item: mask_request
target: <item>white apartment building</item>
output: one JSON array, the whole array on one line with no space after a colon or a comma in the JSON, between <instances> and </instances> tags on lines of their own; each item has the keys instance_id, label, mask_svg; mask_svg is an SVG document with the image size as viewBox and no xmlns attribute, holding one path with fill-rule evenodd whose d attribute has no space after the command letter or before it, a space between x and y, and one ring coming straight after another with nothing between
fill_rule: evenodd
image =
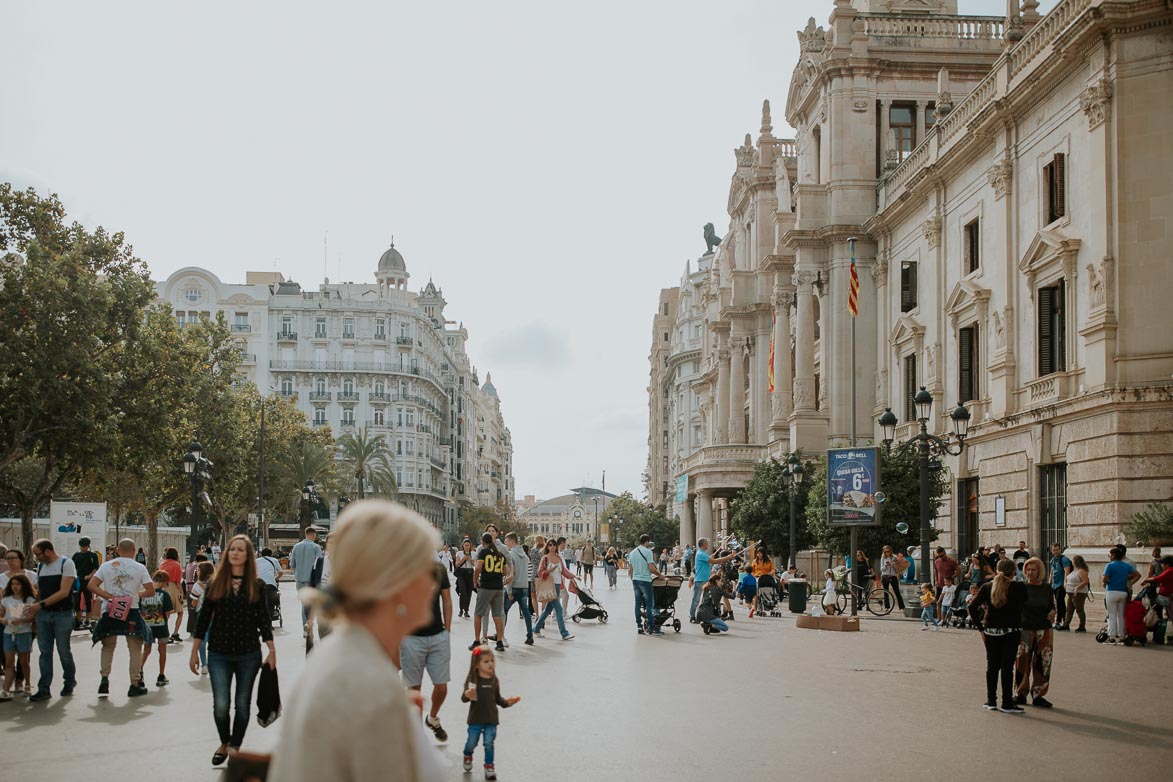
<instances>
[{"instance_id":1,"label":"white apartment building","mask_svg":"<svg viewBox=\"0 0 1173 782\"><path fill-rule=\"evenodd\" d=\"M964 403L973 417L964 453L944 460L954 490L937 522L947 545L965 555L979 545L1024 540L1036 551L1055 541L1100 562L1131 515L1149 501L1173 499L1173 332L1160 326L1173 284L1166 248L1173 235L1173 166L1168 155L1173 102L1173 12L1158 0L1060 0L1042 17L1037 2L1009 2L1005 17L959 16L955 0L834 0L826 29L813 20L798 34L801 52L790 82L784 115L797 134L793 141L774 138L768 102L756 142L748 135L738 150L728 202L729 226L700 288L705 336L697 390L704 444L651 487L659 505L682 478L688 499L680 513L683 539L712 535L758 461L799 449L809 454L847 444L853 428L848 287L853 243L860 281L854 427L862 444L879 443L878 416L889 406L900 420L897 441L914 433L912 397L922 385L935 396L930 430L945 433L951 408ZM654 443L675 420L662 386L651 391Z\"/></svg>"},{"instance_id":2,"label":"white apartment building","mask_svg":"<svg viewBox=\"0 0 1173 782\"><path fill-rule=\"evenodd\" d=\"M247 380L295 402L315 426L330 427L336 436L363 427L385 437L393 458L401 502L421 513L445 533L453 531L461 505L513 501L512 446L495 387L487 381L482 390L466 351L468 333L463 324L446 321L443 293L431 281L417 294L407 288L409 276L403 256L392 246L379 258L374 283L325 282L312 292L276 273L247 272L245 284L224 283L209 270L193 267L181 269L156 285L158 298L171 304L180 325L223 311L232 331L241 340L242 371Z\"/></svg>"}]
</instances>

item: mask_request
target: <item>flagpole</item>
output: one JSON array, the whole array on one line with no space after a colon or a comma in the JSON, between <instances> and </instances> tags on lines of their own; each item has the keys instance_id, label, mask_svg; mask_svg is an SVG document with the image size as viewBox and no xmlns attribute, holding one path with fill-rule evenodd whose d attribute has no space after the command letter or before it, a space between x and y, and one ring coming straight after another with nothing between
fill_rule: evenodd
<instances>
[{"instance_id":1,"label":"flagpole","mask_svg":"<svg viewBox=\"0 0 1173 782\"><path fill-rule=\"evenodd\" d=\"M858 308L857 275L855 264L855 243L856 239L853 237L848 239L851 260L849 286L849 303L851 318L850 377L850 446L855 449L857 436L856 395L856 324ZM858 546L858 526L851 525L849 543L851 560L853 564ZM859 591L852 591L851 616L858 616ZM855 568L852 566L851 583L855 582ZM858 584L862 589L864 584Z\"/></svg>"}]
</instances>

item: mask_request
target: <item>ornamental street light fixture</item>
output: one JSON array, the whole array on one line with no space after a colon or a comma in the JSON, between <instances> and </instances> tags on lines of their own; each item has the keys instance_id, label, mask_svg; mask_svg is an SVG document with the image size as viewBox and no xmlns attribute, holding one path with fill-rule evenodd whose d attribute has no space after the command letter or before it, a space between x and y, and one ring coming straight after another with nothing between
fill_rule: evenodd
<instances>
[{"instance_id":1,"label":"ornamental street light fixture","mask_svg":"<svg viewBox=\"0 0 1173 782\"><path fill-rule=\"evenodd\" d=\"M922 579L930 573L931 558L929 550L930 542L930 457L939 458L945 455L959 456L964 449L971 415L967 408L959 403L950 414L954 432L944 438L928 432L927 425L930 419L933 397L923 385L913 399L920 430L908 440L898 445L898 453L902 453L915 446L918 452L920 507L920 529L921 567ZM899 420L889 407L885 409L878 422L883 431L883 440L886 449L890 451Z\"/></svg>"},{"instance_id":2,"label":"ornamental street light fixture","mask_svg":"<svg viewBox=\"0 0 1173 782\"><path fill-rule=\"evenodd\" d=\"M788 480L789 510L789 566L796 566L796 533L797 499L798 491L803 479L804 470L797 454L791 453L788 457L782 471L783 475Z\"/></svg>"},{"instance_id":3,"label":"ornamental street light fixture","mask_svg":"<svg viewBox=\"0 0 1173 782\"><path fill-rule=\"evenodd\" d=\"M204 495L205 485L211 478L210 470L213 465L211 461L203 457L203 449L199 442L193 440L182 458L183 471L189 480L192 494L191 500L192 516L188 539L188 550L189 560L193 558L198 547L201 535L201 500Z\"/></svg>"},{"instance_id":4,"label":"ornamental street light fixture","mask_svg":"<svg viewBox=\"0 0 1173 782\"><path fill-rule=\"evenodd\" d=\"M316 490L315 484L312 479L307 479L301 490L301 495L299 525L299 533L303 536L306 528L312 524L314 511L320 503L320 497Z\"/></svg>"}]
</instances>

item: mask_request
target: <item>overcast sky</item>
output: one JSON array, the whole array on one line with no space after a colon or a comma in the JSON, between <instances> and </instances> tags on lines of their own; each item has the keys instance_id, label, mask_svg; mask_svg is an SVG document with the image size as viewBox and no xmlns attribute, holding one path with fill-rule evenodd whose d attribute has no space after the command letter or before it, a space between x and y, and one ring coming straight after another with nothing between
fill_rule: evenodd
<instances>
[{"instance_id":1,"label":"overcast sky","mask_svg":"<svg viewBox=\"0 0 1173 782\"><path fill-rule=\"evenodd\" d=\"M648 356L658 291L677 283L687 261L703 253L702 224L728 225L724 209L737 145L759 128L762 99L773 103L775 136L793 137L782 117L789 77L798 55L796 35L811 13L824 25L833 0L520 2L271 3L27 2L0 2L0 181L58 192L74 220L124 231L157 280L188 264L209 268L227 282L243 282L244 270L273 270L314 289L323 279L369 281L393 234L418 291L431 275L449 300L448 318L465 322L481 380L491 370L514 441L517 492L546 498L607 475L607 489L641 494L640 476L646 462ZM962 13L1000 13L1006 6L997 0L961 0ZM324 273L322 235L329 231Z\"/></svg>"}]
</instances>

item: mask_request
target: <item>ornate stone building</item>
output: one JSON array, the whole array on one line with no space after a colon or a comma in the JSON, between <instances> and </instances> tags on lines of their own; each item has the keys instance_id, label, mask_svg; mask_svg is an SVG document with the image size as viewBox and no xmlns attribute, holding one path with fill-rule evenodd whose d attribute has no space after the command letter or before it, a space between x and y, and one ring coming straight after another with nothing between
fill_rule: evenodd
<instances>
[{"instance_id":1,"label":"ornate stone building","mask_svg":"<svg viewBox=\"0 0 1173 782\"><path fill-rule=\"evenodd\" d=\"M548 538L566 537L570 541L576 542L588 539L604 544L611 542L610 526L606 509L617 496L598 489L580 486L570 493L547 500L531 502L519 511L517 518L520 526L531 535L542 535Z\"/></svg>"},{"instance_id":2,"label":"ornate stone building","mask_svg":"<svg viewBox=\"0 0 1173 782\"><path fill-rule=\"evenodd\" d=\"M158 298L171 304L180 324L222 311L241 342L244 379L296 402L315 426L329 426L337 436L363 427L384 436L391 452L400 491L400 501L418 511L445 532L453 531L461 505L513 503L512 438L505 426L496 389L487 379L483 389L466 352L468 333L463 324L446 320L443 293L431 280L418 294L408 290L409 275L402 254L392 246L379 258L374 283L325 282L312 292L276 273L247 272L245 285L224 283L208 270L191 267L181 269L156 286Z\"/></svg>"},{"instance_id":3,"label":"ornate stone building","mask_svg":"<svg viewBox=\"0 0 1173 782\"><path fill-rule=\"evenodd\" d=\"M848 293L852 238L860 280L854 428L861 443L878 442L877 417L888 406L900 419L899 440L913 433L912 396L922 384L935 396L931 430L948 430L948 413L958 401L969 407L973 422L963 455L945 460L954 491L937 524L946 530L944 544L965 553L984 543L1066 544L1100 561L1128 518L1148 501L1173 499L1173 333L1159 326L1173 287L1166 246L1173 237L1173 170L1168 155L1173 106L1173 13L1159 0L1060 0L1042 17L1037 2L1009 3L1005 17L958 16L955 0L834 1L826 29L812 21L798 33L801 53L791 78L785 113L796 140L776 139L767 103L758 137L740 145L728 203L730 225L700 288L705 318L700 377L690 385L699 394L704 446L684 459L666 483L685 477L690 501L680 510L683 538L712 534L758 460L799 449L809 453L848 443L853 428Z\"/></svg>"}]
</instances>

